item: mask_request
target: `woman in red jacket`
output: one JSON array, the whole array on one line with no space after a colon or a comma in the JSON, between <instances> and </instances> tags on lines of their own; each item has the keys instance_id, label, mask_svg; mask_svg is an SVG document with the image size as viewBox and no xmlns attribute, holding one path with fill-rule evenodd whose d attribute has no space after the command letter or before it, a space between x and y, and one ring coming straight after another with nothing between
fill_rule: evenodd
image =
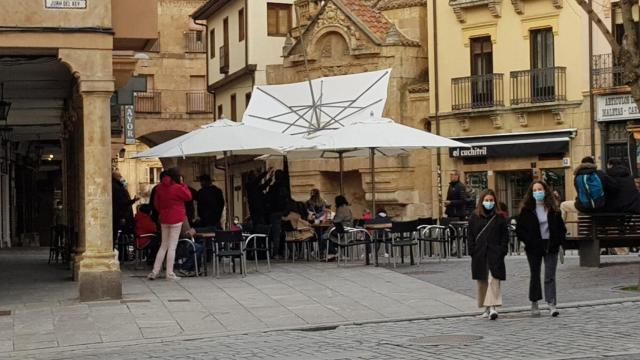
<instances>
[{"instance_id":1,"label":"woman in red jacket","mask_svg":"<svg viewBox=\"0 0 640 360\"><path fill-rule=\"evenodd\" d=\"M166 171L165 176L161 178L161 182L157 187L154 200L154 204L159 213L159 218L161 225L161 229L162 239L161 246L157 254L152 272L148 276L148 280L154 280L158 275L161 269L163 260L166 254L166 279L179 280L173 270L176 249L183 222L187 220L185 202L192 200L191 193L186 184L182 183L180 175L176 167Z\"/></svg>"}]
</instances>

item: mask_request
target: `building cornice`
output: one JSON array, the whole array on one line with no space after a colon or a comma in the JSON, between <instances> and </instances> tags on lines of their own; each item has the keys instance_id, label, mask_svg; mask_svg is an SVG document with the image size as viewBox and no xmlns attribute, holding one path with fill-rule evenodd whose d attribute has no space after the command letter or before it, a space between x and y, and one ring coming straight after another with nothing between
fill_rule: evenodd
<instances>
[{"instance_id":1,"label":"building cornice","mask_svg":"<svg viewBox=\"0 0 640 360\"><path fill-rule=\"evenodd\" d=\"M248 64L248 65L237 71L212 84L208 85L207 88L209 92L213 92L230 84L246 75L253 74L257 68L257 64Z\"/></svg>"},{"instance_id":2,"label":"building cornice","mask_svg":"<svg viewBox=\"0 0 640 360\"><path fill-rule=\"evenodd\" d=\"M191 17L195 20L206 20L212 16L216 12L229 3L233 2L233 0L209 0L199 8L192 13Z\"/></svg>"}]
</instances>

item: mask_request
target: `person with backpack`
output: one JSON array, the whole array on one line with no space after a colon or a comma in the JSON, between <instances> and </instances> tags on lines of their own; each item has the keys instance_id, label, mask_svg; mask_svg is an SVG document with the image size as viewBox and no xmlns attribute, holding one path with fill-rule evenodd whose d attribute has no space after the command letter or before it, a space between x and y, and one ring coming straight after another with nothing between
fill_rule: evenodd
<instances>
[{"instance_id":1,"label":"person with backpack","mask_svg":"<svg viewBox=\"0 0 640 360\"><path fill-rule=\"evenodd\" d=\"M480 317L495 320L498 316L497 307L502 306L502 297L500 287L500 282L506 280L506 268L504 259L508 252L508 246L509 240L506 219L498 213L497 208L498 201L495 193L491 188L482 192L479 202L470 217L468 227L469 251L471 258L472 278L478 282L478 307L486 309Z\"/></svg>"},{"instance_id":2,"label":"person with backpack","mask_svg":"<svg viewBox=\"0 0 640 360\"><path fill-rule=\"evenodd\" d=\"M521 204L516 230L517 238L525 244L525 251L530 269L529 299L531 303L531 311L533 316L540 316L538 301L542 299L541 274L541 267L543 260L545 265L544 282L544 296L549 308L549 312L552 317L558 316L556 290L556 273L559 249L566 236L566 227L553 196L545 182L535 180L529 187Z\"/></svg>"},{"instance_id":3,"label":"person with backpack","mask_svg":"<svg viewBox=\"0 0 640 360\"><path fill-rule=\"evenodd\" d=\"M607 200L612 199L617 190L616 183L612 178L603 172L597 169L594 159L589 156L582 159L581 164L574 170L574 184L577 194L575 202L575 207L579 212L588 213L603 212L608 211L607 207Z\"/></svg>"}]
</instances>

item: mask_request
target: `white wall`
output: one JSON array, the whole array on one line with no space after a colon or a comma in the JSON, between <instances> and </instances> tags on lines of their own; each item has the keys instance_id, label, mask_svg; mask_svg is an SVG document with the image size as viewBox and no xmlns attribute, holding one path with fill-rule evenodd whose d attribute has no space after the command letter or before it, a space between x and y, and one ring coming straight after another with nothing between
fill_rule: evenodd
<instances>
[{"instance_id":1,"label":"white wall","mask_svg":"<svg viewBox=\"0 0 640 360\"><path fill-rule=\"evenodd\" d=\"M249 2L250 21L249 24L249 63L258 65L258 71L264 72L267 65L282 63L282 48L287 37L267 36L267 3L293 4L293 0L271 0L267 1L263 0L258 1L254 0ZM296 23L295 18L295 9L292 7L292 17L291 22L293 26Z\"/></svg>"},{"instance_id":2,"label":"white wall","mask_svg":"<svg viewBox=\"0 0 640 360\"><path fill-rule=\"evenodd\" d=\"M246 66L245 45L247 34L245 34L245 40L239 42L239 21L238 14L239 10L244 8L245 4L245 0L236 0L219 10L207 21L209 33L213 29L215 29L215 57L211 59L209 51L209 44L207 44L208 49L207 58L209 66L209 85L224 78L224 74L220 74L220 48L224 43L223 21L225 17L228 18L229 28L229 74L236 72ZM248 18L246 8L245 10L245 22ZM250 0L250 7L252 2Z\"/></svg>"}]
</instances>

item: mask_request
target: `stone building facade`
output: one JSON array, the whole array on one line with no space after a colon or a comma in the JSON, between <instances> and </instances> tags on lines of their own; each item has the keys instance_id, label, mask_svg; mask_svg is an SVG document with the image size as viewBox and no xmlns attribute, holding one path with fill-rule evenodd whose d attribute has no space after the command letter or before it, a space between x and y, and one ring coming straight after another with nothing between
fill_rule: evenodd
<instances>
[{"instance_id":1,"label":"stone building facade","mask_svg":"<svg viewBox=\"0 0 640 360\"><path fill-rule=\"evenodd\" d=\"M391 68L388 97L384 115L400 123L422 129L429 129L431 125L427 118L429 106L427 46L426 1L406 0L379 1L365 0L340 1L336 0L319 1L299 0L294 3L298 7L300 22L283 49L283 64L268 67L267 78L269 85L303 81L307 79L301 37L305 45L309 64L309 77L314 78L378 70ZM376 158L376 201L379 207L384 207L396 218L411 218L431 216L432 166L430 151L415 151L411 155L394 158ZM308 161L290 161L291 181L293 196L300 200L306 200L311 189L318 187L328 201L339 193L338 162L321 159ZM368 205L371 198L370 173L367 159L345 159L345 196L352 203L355 217L359 217Z\"/></svg>"},{"instance_id":2,"label":"stone building facade","mask_svg":"<svg viewBox=\"0 0 640 360\"><path fill-rule=\"evenodd\" d=\"M586 14L567 2L551 0L502 1L430 0L429 5L429 76L432 93L428 116L443 135L472 145L472 150L456 149L440 152L437 159L444 175L452 169L462 170L466 182L477 192L488 187L496 190L500 201L505 202L511 215L517 213L519 203L532 180L543 179L565 199L574 199L573 168L587 155L599 155L599 132L591 120L589 89L589 47ZM442 208L434 204L434 212Z\"/></svg>"},{"instance_id":3,"label":"stone building facade","mask_svg":"<svg viewBox=\"0 0 640 360\"><path fill-rule=\"evenodd\" d=\"M201 162L206 166L207 160L190 159L186 161L171 159L162 160L154 159L132 159L137 153L197 128L214 120L214 97L206 90L206 67L207 35L205 26L198 24L189 16L206 0L158 0L157 12L158 24L158 41L153 47L140 52L139 59L135 68L135 75L146 78L147 91L135 94L134 104L135 116L134 132L137 144L126 144L124 131L115 133L112 139L112 166L118 169L128 181L130 194L139 196L142 202L147 202L152 188L159 180L159 172L164 168L179 165L187 181L194 185L199 172L211 172L200 167ZM125 127L124 119L119 126Z\"/></svg>"},{"instance_id":4,"label":"stone building facade","mask_svg":"<svg viewBox=\"0 0 640 360\"><path fill-rule=\"evenodd\" d=\"M39 232L35 222L39 220L45 225L41 233L48 232L53 219L41 217L45 209L51 209L56 198L64 203L63 221L66 226L72 257L73 278L77 281L81 301L121 297L120 267L113 250L111 204L111 156L110 101L114 92L126 85L134 72L137 61L135 52L151 47L157 38L156 0L140 0L133 2L127 0L62 2L12 1L0 2L0 82L4 85L3 100L11 103L8 118L0 123L2 138L1 198L2 202L3 236L15 240L22 234ZM48 201L38 205L33 201L47 197Z\"/></svg>"}]
</instances>

